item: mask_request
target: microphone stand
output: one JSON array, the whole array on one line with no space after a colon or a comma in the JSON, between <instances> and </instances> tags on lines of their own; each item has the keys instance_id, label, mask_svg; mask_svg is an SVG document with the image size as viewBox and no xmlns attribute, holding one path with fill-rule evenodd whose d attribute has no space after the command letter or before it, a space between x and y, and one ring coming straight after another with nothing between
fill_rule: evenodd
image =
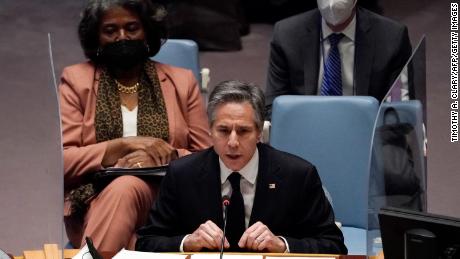
<instances>
[{"instance_id":1,"label":"microphone stand","mask_svg":"<svg viewBox=\"0 0 460 259\"><path fill-rule=\"evenodd\" d=\"M87 236L85 238L87 246L88 246L89 253L90 253L92 258L95 259L103 259L103 258L98 252L94 246L91 238Z\"/></svg>"},{"instance_id":2,"label":"microphone stand","mask_svg":"<svg viewBox=\"0 0 460 259\"><path fill-rule=\"evenodd\" d=\"M226 230L227 220L227 213L228 207L230 203L230 200L228 196L224 196L223 199L224 219L223 217L224 223L223 230L223 234L221 242L220 257L220 259L224 258L223 257L224 246Z\"/></svg>"}]
</instances>

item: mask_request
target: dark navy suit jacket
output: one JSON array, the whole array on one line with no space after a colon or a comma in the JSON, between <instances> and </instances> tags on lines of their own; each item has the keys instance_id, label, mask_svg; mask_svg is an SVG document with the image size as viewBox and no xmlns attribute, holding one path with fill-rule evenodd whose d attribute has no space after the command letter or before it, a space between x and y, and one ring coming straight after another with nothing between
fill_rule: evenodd
<instances>
[{"instance_id":1,"label":"dark navy suit jacket","mask_svg":"<svg viewBox=\"0 0 460 259\"><path fill-rule=\"evenodd\" d=\"M253 207L250 219L249 226L260 220L275 234L285 237L292 252L346 254L347 250L343 241L343 235L336 225L332 208L323 191L321 182L315 167L305 160L290 154L282 152L263 144L259 144L259 169ZM136 249L143 251L178 251L181 242L186 234L190 234L198 228L200 224L210 220L222 228L223 224L223 211L221 203L221 191L220 170L217 153L211 148L204 151L193 154L172 162L168 172L163 180L159 195L150 213L149 224L139 230Z\"/></svg>"}]
</instances>

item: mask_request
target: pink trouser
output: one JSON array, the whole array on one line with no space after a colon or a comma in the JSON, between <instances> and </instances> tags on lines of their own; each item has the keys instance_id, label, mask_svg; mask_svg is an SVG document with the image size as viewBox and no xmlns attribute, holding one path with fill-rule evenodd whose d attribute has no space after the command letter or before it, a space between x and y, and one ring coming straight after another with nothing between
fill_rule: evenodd
<instances>
[{"instance_id":1,"label":"pink trouser","mask_svg":"<svg viewBox=\"0 0 460 259\"><path fill-rule=\"evenodd\" d=\"M115 179L99 193L100 194L91 201L87 212L82 222L78 222L71 217L65 217L66 232L71 243L76 247L82 247L85 243L85 236L91 237L96 248L100 251L106 251L115 252L124 248L133 250L136 242L136 230L145 224L148 217L149 211L157 194L159 183L150 183L134 176L122 176Z\"/></svg>"}]
</instances>

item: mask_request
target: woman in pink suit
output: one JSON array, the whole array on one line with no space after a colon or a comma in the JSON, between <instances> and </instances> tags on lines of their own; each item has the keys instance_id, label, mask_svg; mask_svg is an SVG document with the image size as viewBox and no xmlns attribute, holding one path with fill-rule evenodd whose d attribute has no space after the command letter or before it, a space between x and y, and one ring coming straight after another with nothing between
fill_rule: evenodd
<instances>
[{"instance_id":1,"label":"woman in pink suit","mask_svg":"<svg viewBox=\"0 0 460 259\"><path fill-rule=\"evenodd\" d=\"M134 248L136 238L135 231L144 224L158 188L157 184L132 176L123 176L114 180L100 191L95 189L91 182L94 172L105 167L119 167L132 168L156 166L167 164L172 160L209 146L210 142L205 109L196 80L191 71L154 62L148 59L158 52L166 35L162 20L165 14L165 10L147 0L89 0L79 24L79 38L88 62L66 67L61 77L60 94L64 155L65 183L65 220L67 234L71 243L76 247L84 246L86 236L90 236L99 251L117 251L123 248Z\"/></svg>"}]
</instances>

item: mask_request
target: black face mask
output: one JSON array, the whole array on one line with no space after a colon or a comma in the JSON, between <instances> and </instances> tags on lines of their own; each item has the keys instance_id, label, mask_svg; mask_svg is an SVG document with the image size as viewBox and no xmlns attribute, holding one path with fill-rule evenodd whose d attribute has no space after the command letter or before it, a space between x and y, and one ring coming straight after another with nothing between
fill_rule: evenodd
<instances>
[{"instance_id":1,"label":"black face mask","mask_svg":"<svg viewBox=\"0 0 460 259\"><path fill-rule=\"evenodd\" d=\"M106 65L110 69L115 69L128 70L145 61L146 58L148 58L148 50L146 45L143 40L122 40L107 44L98 54L98 61Z\"/></svg>"}]
</instances>

